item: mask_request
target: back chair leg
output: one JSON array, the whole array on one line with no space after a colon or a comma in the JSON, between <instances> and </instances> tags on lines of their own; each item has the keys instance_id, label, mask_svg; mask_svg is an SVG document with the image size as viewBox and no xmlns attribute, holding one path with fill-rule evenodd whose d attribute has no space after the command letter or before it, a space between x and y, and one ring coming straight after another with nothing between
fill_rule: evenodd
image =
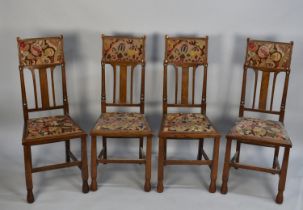
<instances>
[{"instance_id":1,"label":"back chair leg","mask_svg":"<svg viewBox=\"0 0 303 210\"><path fill-rule=\"evenodd\" d=\"M161 193L162 191L163 193L163 186L164 170L164 142L167 141L163 138L159 138L159 144L158 161L158 175L157 192Z\"/></svg>"},{"instance_id":2,"label":"back chair leg","mask_svg":"<svg viewBox=\"0 0 303 210\"><path fill-rule=\"evenodd\" d=\"M65 150L66 158L66 162L70 162L70 140L66 140L65 143Z\"/></svg>"},{"instance_id":3,"label":"back chair leg","mask_svg":"<svg viewBox=\"0 0 303 210\"><path fill-rule=\"evenodd\" d=\"M89 191L88 180L88 172L87 155L87 147L86 136L83 136L81 139L81 168L83 184L82 187L82 191L83 193L87 193Z\"/></svg>"},{"instance_id":4,"label":"back chair leg","mask_svg":"<svg viewBox=\"0 0 303 210\"><path fill-rule=\"evenodd\" d=\"M240 159L241 144L241 142L237 141L236 146L236 152L238 153L236 158L235 161L237 163L239 163ZM235 169L238 169L238 167L235 167Z\"/></svg>"},{"instance_id":5,"label":"back chair leg","mask_svg":"<svg viewBox=\"0 0 303 210\"><path fill-rule=\"evenodd\" d=\"M211 182L209 188L209 192L213 193L216 192L216 181L217 177L218 165L219 151L220 137L216 137L214 140L213 157L211 167Z\"/></svg>"},{"instance_id":6,"label":"back chair leg","mask_svg":"<svg viewBox=\"0 0 303 210\"><path fill-rule=\"evenodd\" d=\"M32 176L32 164L31 151L31 147L28 145L24 145L24 154L25 172L26 183L27 191L27 202L29 203L33 203L34 201L33 189Z\"/></svg>"},{"instance_id":7,"label":"back chair leg","mask_svg":"<svg viewBox=\"0 0 303 210\"><path fill-rule=\"evenodd\" d=\"M224 164L224 168L223 170L222 181L221 192L222 194L226 194L228 192L228 188L227 184L229 176L230 164L230 159L231 147L232 139L228 138L227 137L226 148Z\"/></svg>"},{"instance_id":8,"label":"back chair leg","mask_svg":"<svg viewBox=\"0 0 303 210\"><path fill-rule=\"evenodd\" d=\"M151 165L152 161L151 157L152 145L152 137L148 136L147 138L146 149L146 154L145 171L145 182L144 189L147 193L148 192L151 190ZM142 139L143 141L143 138Z\"/></svg>"},{"instance_id":9,"label":"back chair leg","mask_svg":"<svg viewBox=\"0 0 303 210\"><path fill-rule=\"evenodd\" d=\"M204 144L204 140L202 137L200 140L199 138L198 152L197 156L197 160L202 160L202 153Z\"/></svg>"},{"instance_id":10,"label":"back chair leg","mask_svg":"<svg viewBox=\"0 0 303 210\"><path fill-rule=\"evenodd\" d=\"M168 159L167 158L167 139L164 139L164 145L163 150L164 160Z\"/></svg>"},{"instance_id":11,"label":"back chair leg","mask_svg":"<svg viewBox=\"0 0 303 210\"><path fill-rule=\"evenodd\" d=\"M143 147L143 139L141 136L139 139L139 159L142 159L143 157L142 151Z\"/></svg>"},{"instance_id":12,"label":"back chair leg","mask_svg":"<svg viewBox=\"0 0 303 210\"><path fill-rule=\"evenodd\" d=\"M96 140L96 136L93 136L92 134L91 139L91 189L92 191L96 191L97 189L97 180L96 182L97 174L97 156L96 152L97 148Z\"/></svg>"},{"instance_id":13,"label":"back chair leg","mask_svg":"<svg viewBox=\"0 0 303 210\"><path fill-rule=\"evenodd\" d=\"M285 147L284 153L283 160L281 168L279 182L278 189L278 193L276 197L276 203L281 204L283 203L283 194L285 187L287 173L288 165L289 153L290 149L289 147Z\"/></svg>"},{"instance_id":14,"label":"back chair leg","mask_svg":"<svg viewBox=\"0 0 303 210\"><path fill-rule=\"evenodd\" d=\"M106 137L102 137L103 152L103 159L107 159L107 138Z\"/></svg>"},{"instance_id":15,"label":"back chair leg","mask_svg":"<svg viewBox=\"0 0 303 210\"><path fill-rule=\"evenodd\" d=\"M277 167L275 159L276 160L277 159L279 155L279 151L280 147L278 146L276 146L275 149L273 161L273 169L275 169Z\"/></svg>"}]
</instances>

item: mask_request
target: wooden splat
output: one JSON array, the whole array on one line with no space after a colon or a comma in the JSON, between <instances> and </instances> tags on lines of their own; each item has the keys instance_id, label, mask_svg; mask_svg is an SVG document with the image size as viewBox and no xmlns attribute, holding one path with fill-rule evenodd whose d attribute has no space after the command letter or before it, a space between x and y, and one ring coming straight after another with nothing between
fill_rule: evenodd
<instances>
[{"instance_id":1,"label":"wooden splat","mask_svg":"<svg viewBox=\"0 0 303 210\"><path fill-rule=\"evenodd\" d=\"M267 72L263 71L262 76L261 86L260 88L259 105L259 109L264 110L266 110L267 99L268 93L269 80L270 76L270 72Z\"/></svg>"}]
</instances>

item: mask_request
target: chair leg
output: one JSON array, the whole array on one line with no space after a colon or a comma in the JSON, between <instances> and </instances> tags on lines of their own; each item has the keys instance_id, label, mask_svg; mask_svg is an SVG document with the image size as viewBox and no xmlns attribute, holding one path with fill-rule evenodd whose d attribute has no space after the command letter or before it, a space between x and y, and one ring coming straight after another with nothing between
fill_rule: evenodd
<instances>
[{"instance_id":1,"label":"chair leg","mask_svg":"<svg viewBox=\"0 0 303 210\"><path fill-rule=\"evenodd\" d=\"M216 182L218 169L218 165L219 151L220 137L216 137L214 140L213 157L211 167L211 182L209 188L209 192L213 193L216 192Z\"/></svg>"},{"instance_id":2,"label":"chair leg","mask_svg":"<svg viewBox=\"0 0 303 210\"><path fill-rule=\"evenodd\" d=\"M97 148L96 140L96 136L93 136L92 134L91 139L91 189L92 191L96 191L97 189L97 180L96 182L97 174L97 156L96 152Z\"/></svg>"},{"instance_id":3,"label":"chair leg","mask_svg":"<svg viewBox=\"0 0 303 210\"><path fill-rule=\"evenodd\" d=\"M223 173L222 177L222 181L221 192L222 194L226 194L228 190L227 182L228 182L230 166L230 159L231 147L232 139L228 138L227 139L226 146L225 157Z\"/></svg>"},{"instance_id":4,"label":"chair leg","mask_svg":"<svg viewBox=\"0 0 303 210\"><path fill-rule=\"evenodd\" d=\"M202 137L200 140L199 138L198 152L197 156L197 160L202 160L202 153L204 144L204 140Z\"/></svg>"},{"instance_id":5,"label":"chair leg","mask_svg":"<svg viewBox=\"0 0 303 210\"><path fill-rule=\"evenodd\" d=\"M163 150L164 160L168 159L167 158L167 139L164 139L164 145Z\"/></svg>"},{"instance_id":6,"label":"chair leg","mask_svg":"<svg viewBox=\"0 0 303 210\"><path fill-rule=\"evenodd\" d=\"M163 193L163 186L164 170L164 142L167 140L163 138L159 138L159 144L158 161L158 175L157 192L161 193L162 191Z\"/></svg>"},{"instance_id":7,"label":"chair leg","mask_svg":"<svg viewBox=\"0 0 303 210\"><path fill-rule=\"evenodd\" d=\"M81 170L83 183L82 188L82 192L84 193L88 193L89 189L88 182L88 171L87 154L87 147L86 136L83 136L81 139Z\"/></svg>"},{"instance_id":8,"label":"chair leg","mask_svg":"<svg viewBox=\"0 0 303 210\"><path fill-rule=\"evenodd\" d=\"M276 197L276 203L281 204L283 203L283 193L285 189L286 178L287 174L288 165L289 153L290 149L289 147L285 147L284 153L283 160L281 168L279 182L278 189L278 193Z\"/></svg>"},{"instance_id":9,"label":"chair leg","mask_svg":"<svg viewBox=\"0 0 303 210\"><path fill-rule=\"evenodd\" d=\"M107 138L106 137L102 137L103 152L103 159L107 159Z\"/></svg>"},{"instance_id":10,"label":"chair leg","mask_svg":"<svg viewBox=\"0 0 303 210\"><path fill-rule=\"evenodd\" d=\"M143 157L142 151L143 147L143 139L141 136L139 139L139 159L142 159Z\"/></svg>"},{"instance_id":11,"label":"chair leg","mask_svg":"<svg viewBox=\"0 0 303 210\"><path fill-rule=\"evenodd\" d=\"M25 171L25 175L27 191L27 202L29 203L33 203L34 201L33 189L32 176L32 164L31 151L31 147L27 145L25 145L23 146L24 150L24 157Z\"/></svg>"},{"instance_id":12,"label":"chair leg","mask_svg":"<svg viewBox=\"0 0 303 210\"><path fill-rule=\"evenodd\" d=\"M239 163L240 159L241 144L241 142L237 141L236 147L236 151L238 154L235 160L236 163ZM235 167L235 169L238 169L238 167Z\"/></svg>"},{"instance_id":13,"label":"chair leg","mask_svg":"<svg viewBox=\"0 0 303 210\"><path fill-rule=\"evenodd\" d=\"M148 192L151 190L151 170L152 158L151 160L152 152L152 137L150 136L147 137L146 150L146 155L145 160L146 158L145 169L145 182L144 189L147 193ZM143 141L143 138L142 139Z\"/></svg>"},{"instance_id":14,"label":"chair leg","mask_svg":"<svg viewBox=\"0 0 303 210\"><path fill-rule=\"evenodd\" d=\"M70 140L66 140L65 143L65 150L66 158L66 162L70 162Z\"/></svg>"},{"instance_id":15,"label":"chair leg","mask_svg":"<svg viewBox=\"0 0 303 210\"><path fill-rule=\"evenodd\" d=\"M275 148L274 156L273 163L273 168L274 170L277 166L276 163L275 159L276 161L276 157L277 159L279 155L279 151L280 147L278 146L276 147Z\"/></svg>"}]
</instances>

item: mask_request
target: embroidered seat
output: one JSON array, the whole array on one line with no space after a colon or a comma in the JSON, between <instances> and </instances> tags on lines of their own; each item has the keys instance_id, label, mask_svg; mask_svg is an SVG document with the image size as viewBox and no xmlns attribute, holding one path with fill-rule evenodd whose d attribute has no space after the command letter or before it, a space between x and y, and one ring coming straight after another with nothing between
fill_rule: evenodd
<instances>
[{"instance_id":1,"label":"embroidered seat","mask_svg":"<svg viewBox=\"0 0 303 210\"><path fill-rule=\"evenodd\" d=\"M75 134L83 133L83 130L76 124L75 124L69 116L64 115L62 116L54 116L39 118L33 118L28 120L27 123L26 140L47 137L54 137L62 135Z\"/></svg>"},{"instance_id":2,"label":"embroidered seat","mask_svg":"<svg viewBox=\"0 0 303 210\"><path fill-rule=\"evenodd\" d=\"M239 138L244 137L254 138L258 140L261 138L263 139L267 139L279 141L289 141L290 139L282 123L278 121L266 120L254 118L247 118L243 117L238 120L228 135L230 136L239 137Z\"/></svg>"},{"instance_id":3,"label":"embroidered seat","mask_svg":"<svg viewBox=\"0 0 303 210\"><path fill-rule=\"evenodd\" d=\"M213 133L217 132L215 130L206 116L202 114L198 113L169 113L165 115L164 119L163 132L190 132L209 133Z\"/></svg>"},{"instance_id":4,"label":"embroidered seat","mask_svg":"<svg viewBox=\"0 0 303 210\"><path fill-rule=\"evenodd\" d=\"M170 37L166 36L165 41L165 54L164 67L163 90L163 114L162 123L159 134L158 172L158 177L157 192L163 192L164 188L163 179L164 181L164 166L169 165L208 165L211 169L211 181L209 187L209 192L216 192L216 182L218 162L220 135L212 125L206 115L206 93L207 73L208 61L207 63L208 47L208 37ZM171 139L178 139L199 140L197 160L173 160L167 159L167 141ZM209 138L214 140L213 153L213 157L209 158L203 148L204 142L204 138ZM177 113L169 113L168 111L173 108L183 108L189 112ZM172 81L170 77L174 78L174 91L173 98L168 88L168 84ZM200 113L191 113L192 108L200 108ZM200 79L201 83L200 88L197 84ZM201 72L199 79L196 72ZM196 101L199 97L199 102ZM181 84L180 88L177 86Z\"/></svg>"},{"instance_id":5,"label":"embroidered seat","mask_svg":"<svg viewBox=\"0 0 303 210\"><path fill-rule=\"evenodd\" d=\"M91 174L92 178L91 187L92 192L97 190L97 167L99 163L107 164L112 163L117 163L126 164L132 163L145 164L145 178L144 191L151 191L151 160L152 138L152 133L144 116L145 71L145 37L102 36L102 67L101 114L95 125L90 132L92 141L91 148ZM139 139L139 159L112 159L107 157L107 141L112 138L135 138ZM139 109L140 113L132 112L107 112L107 109L113 107L130 107ZM97 137L101 137L103 147L99 154L96 153L97 147ZM106 76L111 69L113 77L110 81ZM144 143L144 138L146 138L146 155L144 155L143 147ZM134 81L135 75L140 75L138 83ZM110 96L111 100L107 98L108 93ZM106 92L106 87L111 90ZM133 88L138 87L139 91Z\"/></svg>"},{"instance_id":6,"label":"embroidered seat","mask_svg":"<svg viewBox=\"0 0 303 210\"><path fill-rule=\"evenodd\" d=\"M108 112L110 113L105 113L101 115L92 131L93 133L104 132L110 132L115 131L120 132L127 131L125 132L134 131L144 131L151 132L151 131L147 122L145 119L144 114L136 113L129 113L125 112L115 113L111 112L113 113Z\"/></svg>"},{"instance_id":7,"label":"embroidered seat","mask_svg":"<svg viewBox=\"0 0 303 210\"><path fill-rule=\"evenodd\" d=\"M32 177L32 173L62 168L78 166L82 174L82 192L86 194L89 190L88 181L88 172L86 146L86 133L70 118L66 84L65 67L63 44L63 36L58 37L47 37L27 39L23 39L17 38L19 54L19 67L21 86L22 100L24 119L24 128L22 140L24 155L25 170L27 193L27 201L30 203L34 202ZM66 161L62 163L38 167L32 167L32 161L31 146L45 144L54 143L57 142L65 142L65 157ZM49 111L51 110L59 110L63 111L64 115L42 117L38 118L31 118L30 114L33 112ZM76 156L71 152L70 145L70 140L81 139L81 160L77 160ZM29 72L30 78L26 78L25 72ZM33 94L27 94L27 91L31 90L31 84ZM62 95L61 99L55 96L58 95ZM61 91L61 94L56 94L56 91ZM60 89L55 87L59 84ZM28 79L33 81L28 83ZM58 74L61 79L57 78Z\"/></svg>"},{"instance_id":8,"label":"embroidered seat","mask_svg":"<svg viewBox=\"0 0 303 210\"><path fill-rule=\"evenodd\" d=\"M244 64L241 99L240 103L239 118L235 124L226 136L227 144L226 142L225 160L222 179L221 193L226 194L228 190L227 184L229 176L229 171L231 167L236 169L240 168L270 173L279 175L279 185L276 197L276 203L282 203L287 171L290 148L292 147L291 141L285 129L284 124L285 107L287 94L293 43L273 42L269 41L255 40L247 39L246 56ZM240 163L241 143L275 148L272 167L261 167ZM244 117L244 112L253 112L270 114L279 116L279 121L275 121L248 117ZM236 141L236 152L232 158L230 157L232 141ZM279 161L279 153L281 146L284 150L283 161L281 167ZM248 97L246 94L248 87L252 87L252 99L246 101ZM281 98L281 102L276 109L274 105L274 99ZM281 82L282 91L276 91L277 81ZM251 72L252 80L250 85L246 84L250 82L248 79L248 72Z\"/></svg>"}]
</instances>

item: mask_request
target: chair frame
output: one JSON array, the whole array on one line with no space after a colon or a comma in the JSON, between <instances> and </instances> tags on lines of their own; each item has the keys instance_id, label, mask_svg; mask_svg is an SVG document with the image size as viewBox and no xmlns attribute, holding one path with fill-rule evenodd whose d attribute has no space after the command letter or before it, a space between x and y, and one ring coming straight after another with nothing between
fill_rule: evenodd
<instances>
[{"instance_id":1,"label":"chair frame","mask_svg":"<svg viewBox=\"0 0 303 210\"><path fill-rule=\"evenodd\" d=\"M92 129L90 133L91 137L91 176L92 180L91 185L91 190L96 191L98 187L97 184L97 167L99 163L108 164L106 163L123 164L145 164L145 179L144 190L147 192L151 190L151 169L152 139L152 135L151 131L115 131L101 132L103 133L96 132ZM102 54L101 69L102 73L101 80L102 78L101 97L101 114L106 113L107 111L107 107L136 107L140 109L140 113L144 115L145 73L145 41L146 37L120 36L107 36L102 34L101 37L103 45L104 43L104 39L109 38L141 39L143 40L143 59L137 62L113 61L105 59L104 45L102 49ZM107 159L107 138L139 138L139 159ZM141 66L141 84L140 103L133 103L133 73L136 66ZM111 65L113 68L114 77L113 88L113 101L110 103L106 101L106 77L105 73L106 69L106 64ZM127 67L131 66L131 88L130 103L127 102ZM116 101L116 80L117 66L120 66L120 84L119 101ZM102 137L102 145L103 147L97 157L97 137ZM146 138L146 155L144 155L143 147L144 143L144 138Z\"/></svg>"},{"instance_id":2,"label":"chair frame","mask_svg":"<svg viewBox=\"0 0 303 210\"><path fill-rule=\"evenodd\" d=\"M24 124L22 141L24 152L25 175L27 191L27 203L33 203L34 201L32 175L33 173L69 167L78 166L82 173L83 184L82 189L83 193L87 193L89 189L87 181L88 179L87 151L86 150L86 134L84 130L76 134L72 134L42 137L31 140L26 140L27 122L29 119L29 113L34 112L45 111L59 109L63 110L65 116L69 117L72 122L74 121L69 116L69 109L66 85L65 67L63 45L63 37L62 35L58 37L47 37L24 39L17 38L17 42L24 41L55 39L59 39L62 45L62 59L61 63L36 65L22 65L19 45L18 43L19 59L19 71L20 75L22 99L24 119ZM31 146L53 143L65 141L65 150L66 162L62 163L49 165L45 166L35 167L32 166L32 161ZM35 108L28 108L26 93L24 74L24 70L28 70L31 71L33 80L35 101ZM56 66L61 66L62 80L63 105L57 105L55 99L55 94L53 72ZM70 140L76 138L81 138L81 160L77 159L70 149ZM49 103L47 72L46 72L49 67L51 70L51 76L53 99L53 107ZM41 100L42 107L38 107L37 85L34 72L37 68L39 72Z\"/></svg>"},{"instance_id":3,"label":"chair frame","mask_svg":"<svg viewBox=\"0 0 303 210\"><path fill-rule=\"evenodd\" d=\"M241 96L239 112L239 117L243 117L245 111L251 112L255 112L278 115L280 123L284 122L285 109L289 78L290 70L290 62L292 54L293 42L288 43L278 42L273 42L258 40L252 40L248 38L247 40L246 57L244 66ZM227 133L226 138L226 148L222 181L221 193L226 194L228 190L227 184L229 176L229 171L231 167L238 169L238 168L262 172L274 174L278 174L280 176L279 180L278 193L276 197L276 203L282 204L283 200L283 194L285 187L288 164L289 154L292 144L290 140L285 140L284 142L261 138L245 136L241 137L236 137ZM248 54L248 45L250 41L254 41L267 43L290 44L290 57L288 62L288 66L284 69L266 68L257 67L247 64L246 62ZM240 164L240 156L241 144L248 144L275 148L272 168L261 167L245 164ZM285 77L280 110L275 112L272 107L273 103L276 82L277 74L282 72L285 72ZM247 72L249 69L253 70L255 73L254 94L252 107L245 106ZM258 72L262 71L262 76L259 99L259 108L255 108L255 102L258 79ZM266 107L269 85L270 73L274 73L274 78L272 88L269 111ZM284 147L284 154L281 168L278 159L280 147ZM232 141L236 140L236 151L233 157L230 160Z\"/></svg>"},{"instance_id":4,"label":"chair frame","mask_svg":"<svg viewBox=\"0 0 303 210\"><path fill-rule=\"evenodd\" d=\"M166 35L165 38L165 50L164 69L163 92L163 114L159 137L158 173L158 177L157 192L161 193L164 189L163 183L164 175L164 166L169 165L208 165L211 170L211 182L209 188L209 192L214 193L216 190L216 183L218 167L220 136L219 132L211 133L181 132L163 131L164 122L165 116L168 112L168 108L173 107L179 107L192 108L197 107L201 109L201 113L205 115L206 113L206 98L207 76L207 72L208 64L207 60L208 40L208 36L204 37L170 37ZM167 56L167 43L170 38L182 40L193 39L204 39L206 43L206 60L202 63L191 63L173 62L169 62ZM197 160L167 160L167 140L171 139L189 139L194 140L199 139ZM175 103L168 103L167 96L167 69L168 65L172 65L176 71L175 84ZM195 72L200 65L204 67L203 71L204 75L203 77L202 98L201 103L194 103L195 90L195 81L196 77ZM214 138L213 155L211 160L203 149L204 142L204 138ZM178 76L177 78L178 67L182 67L182 79L181 102L179 105L177 101L178 91ZM189 71L190 66L193 68L192 99L192 104L188 103ZM201 160L203 156L204 160Z\"/></svg>"}]
</instances>

